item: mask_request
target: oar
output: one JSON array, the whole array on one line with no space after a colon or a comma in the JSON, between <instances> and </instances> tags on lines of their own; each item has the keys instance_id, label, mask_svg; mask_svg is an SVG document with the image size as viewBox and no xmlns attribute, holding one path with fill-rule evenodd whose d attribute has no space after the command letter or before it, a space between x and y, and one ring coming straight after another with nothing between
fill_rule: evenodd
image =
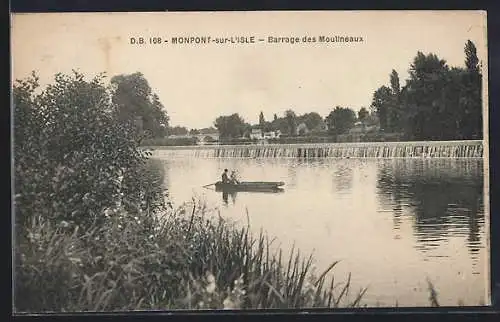
<instances>
[{"instance_id":1,"label":"oar","mask_svg":"<svg viewBox=\"0 0 500 322\"><path fill-rule=\"evenodd\" d=\"M217 183L213 183L211 184L209 184L202 187L205 188L216 184Z\"/></svg>"}]
</instances>

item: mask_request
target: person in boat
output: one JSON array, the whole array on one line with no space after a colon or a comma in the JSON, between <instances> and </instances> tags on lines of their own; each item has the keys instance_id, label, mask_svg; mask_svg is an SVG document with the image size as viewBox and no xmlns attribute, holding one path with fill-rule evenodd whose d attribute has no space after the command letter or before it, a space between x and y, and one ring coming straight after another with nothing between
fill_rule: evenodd
<instances>
[{"instance_id":1,"label":"person in boat","mask_svg":"<svg viewBox=\"0 0 500 322\"><path fill-rule=\"evenodd\" d=\"M224 171L222 175L222 183L224 183L225 184L230 182L228 175L228 169L224 169Z\"/></svg>"},{"instance_id":2,"label":"person in boat","mask_svg":"<svg viewBox=\"0 0 500 322\"><path fill-rule=\"evenodd\" d=\"M230 179L230 183L235 184L239 184L239 181L237 177L236 171L232 171Z\"/></svg>"}]
</instances>

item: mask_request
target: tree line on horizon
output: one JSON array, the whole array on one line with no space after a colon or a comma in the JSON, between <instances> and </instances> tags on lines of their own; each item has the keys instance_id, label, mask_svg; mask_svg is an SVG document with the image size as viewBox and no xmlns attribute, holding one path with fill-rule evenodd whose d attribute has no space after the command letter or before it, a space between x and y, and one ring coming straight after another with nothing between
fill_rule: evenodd
<instances>
[{"instance_id":1,"label":"tree line on horizon","mask_svg":"<svg viewBox=\"0 0 500 322\"><path fill-rule=\"evenodd\" d=\"M299 116L291 109L287 110L281 118L274 114L272 121L266 121L262 112L259 115L259 121L256 125L248 123L237 113L218 117L214 123L222 140L247 136L251 129L258 128L265 132L278 130L285 135L300 135L296 129L302 122L313 134L323 122L328 128L323 132L329 135L338 135L347 133L358 121L363 125L376 125L381 133L400 133L406 140L449 140L482 139L482 81L481 66L474 43L469 39L465 45L465 67L449 67L445 60L432 53L426 55L419 51L410 66L410 76L402 87L398 73L394 70L390 73L389 86L383 85L374 92L369 110L364 106L356 113L353 108L337 106L324 118L316 112L310 112Z\"/></svg>"},{"instance_id":2,"label":"tree line on horizon","mask_svg":"<svg viewBox=\"0 0 500 322\"><path fill-rule=\"evenodd\" d=\"M367 109L363 108L357 113L351 108L338 106L328 114L324 119L318 112L308 112L298 116L292 109L286 110L281 117L274 113L272 121L266 121L262 111L259 115L259 121L256 125L248 123L237 113L227 116L220 116L215 120L214 125L218 131L221 139L229 139L241 137L248 137L252 129L259 129L265 132L279 131L281 133L288 136L303 135L308 133L314 135L320 135L325 132L333 135L345 133L348 129L352 128L356 122L361 120L369 124L377 123L377 118L375 114L370 115Z\"/></svg>"}]
</instances>

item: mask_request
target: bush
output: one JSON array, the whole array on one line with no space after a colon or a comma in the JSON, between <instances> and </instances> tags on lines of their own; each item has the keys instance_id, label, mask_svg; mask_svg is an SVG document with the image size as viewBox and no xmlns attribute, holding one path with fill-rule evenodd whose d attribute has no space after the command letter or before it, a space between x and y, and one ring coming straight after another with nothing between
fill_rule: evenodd
<instances>
[{"instance_id":1,"label":"bush","mask_svg":"<svg viewBox=\"0 0 500 322\"><path fill-rule=\"evenodd\" d=\"M55 82L37 94L38 84L36 74L27 80L19 81L14 87L14 127L15 199L16 222L22 227L28 218L34 214L59 221L63 220L76 225L89 225L94 222L100 220L99 215L103 209L110 207L119 199L123 188L134 186L135 182L127 181L124 186L119 178L125 176L134 178L148 156L138 149L138 138L133 130L126 124L117 122L114 116L110 93L102 83L102 77L99 76L90 81L85 81L82 75L76 72L71 76L56 74Z\"/></svg>"}]
</instances>

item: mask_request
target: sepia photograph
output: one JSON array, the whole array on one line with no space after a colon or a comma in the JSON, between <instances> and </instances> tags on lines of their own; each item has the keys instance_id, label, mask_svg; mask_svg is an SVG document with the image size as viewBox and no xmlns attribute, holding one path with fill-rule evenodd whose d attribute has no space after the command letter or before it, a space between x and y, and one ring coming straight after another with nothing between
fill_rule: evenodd
<instances>
[{"instance_id":1,"label":"sepia photograph","mask_svg":"<svg viewBox=\"0 0 500 322\"><path fill-rule=\"evenodd\" d=\"M491 305L489 214L487 15L485 11L308 11L32 13L11 14L12 144L12 238L13 310L14 314L143 311L299 309L478 307Z\"/></svg>"}]
</instances>

